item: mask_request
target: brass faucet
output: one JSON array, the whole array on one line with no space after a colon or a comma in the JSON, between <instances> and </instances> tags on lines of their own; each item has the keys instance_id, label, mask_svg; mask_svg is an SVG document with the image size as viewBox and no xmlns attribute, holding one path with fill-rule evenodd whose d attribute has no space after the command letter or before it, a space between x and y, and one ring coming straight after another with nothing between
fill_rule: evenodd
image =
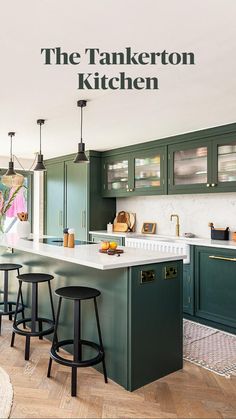
<instances>
[{"instance_id":1,"label":"brass faucet","mask_svg":"<svg viewBox=\"0 0 236 419\"><path fill-rule=\"evenodd\" d=\"M172 221L174 216L175 218L176 216L176 235L178 238L180 234L180 230L179 217L177 214L172 214L170 218L170 221Z\"/></svg>"}]
</instances>

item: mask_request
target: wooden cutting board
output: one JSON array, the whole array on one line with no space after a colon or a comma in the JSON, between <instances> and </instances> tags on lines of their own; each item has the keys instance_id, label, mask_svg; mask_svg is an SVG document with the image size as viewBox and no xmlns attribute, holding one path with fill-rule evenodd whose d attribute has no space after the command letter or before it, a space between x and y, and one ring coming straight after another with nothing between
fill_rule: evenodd
<instances>
[{"instance_id":1,"label":"wooden cutting board","mask_svg":"<svg viewBox=\"0 0 236 419\"><path fill-rule=\"evenodd\" d=\"M129 225L129 213L125 211L121 211L117 214L116 221L118 223L125 223Z\"/></svg>"},{"instance_id":2,"label":"wooden cutting board","mask_svg":"<svg viewBox=\"0 0 236 419\"><path fill-rule=\"evenodd\" d=\"M114 223L113 227L113 231L116 232L127 232L128 230L128 224L126 223L117 222L115 223Z\"/></svg>"}]
</instances>

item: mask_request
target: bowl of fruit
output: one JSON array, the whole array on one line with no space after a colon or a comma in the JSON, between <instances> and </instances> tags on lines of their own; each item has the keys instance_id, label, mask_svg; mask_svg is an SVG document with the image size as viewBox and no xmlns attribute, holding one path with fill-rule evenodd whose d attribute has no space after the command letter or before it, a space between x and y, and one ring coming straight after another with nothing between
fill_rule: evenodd
<instances>
[{"instance_id":1,"label":"bowl of fruit","mask_svg":"<svg viewBox=\"0 0 236 419\"><path fill-rule=\"evenodd\" d=\"M110 241L102 241L100 244L99 252L101 253L105 253L109 255L115 255L115 254L119 255L124 252L123 249L118 249L118 245L117 242L113 241L109 242Z\"/></svg>"}]
</instances>

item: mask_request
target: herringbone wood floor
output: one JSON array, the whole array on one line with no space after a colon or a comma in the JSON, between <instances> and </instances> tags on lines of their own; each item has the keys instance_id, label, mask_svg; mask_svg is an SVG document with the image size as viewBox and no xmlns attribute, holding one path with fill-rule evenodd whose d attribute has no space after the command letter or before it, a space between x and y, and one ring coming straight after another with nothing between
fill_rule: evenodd
<instances>
[{"instance_id":1,"label":"herringbone wood floor","mask_svg":"<svg viewBox=\"0 0 236 419\"><path fill-rule=\"evenodd\" d=\"M24 340L21 336L16 336L16 348L10 348L11 322L3 321L2 335L0 339L0 365L9 373L14 389L14 400L11 414L11 418L148 418L236 418L236 378L230 380L216 375L189 363L185 363L184 369L159 380L132 393L128 392L118 385L111 381L106 385L103 380L103 376L91 368L81 369L78 373L78 380L79 390L77 398L70 398L70 371L65 367L53 363L53 379L47 379L46 374L48 359L49 342L45 340L41 341L36 339L32 340L31 360L27 362L23 358Z\"/></svg>"}]
</instances>

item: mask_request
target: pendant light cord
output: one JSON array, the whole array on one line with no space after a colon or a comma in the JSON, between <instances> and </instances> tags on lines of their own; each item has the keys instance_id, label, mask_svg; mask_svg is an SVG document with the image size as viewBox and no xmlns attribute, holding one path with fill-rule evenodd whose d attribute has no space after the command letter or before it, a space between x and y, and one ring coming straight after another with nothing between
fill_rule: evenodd
<instances>
[{"instance_id":1,"label":"pendant light cord","mask_svg":"<svg viewBox=\"0 0 236 419\"><path fill-rule=\"evenodd\" d=\"M12 153L12 135L10 135L10 139L11 137L10 142L10 162L14 161L13 160L12 156L13 158Z\"/></svg>"},{"instance_id":2,"label":"pendant light cord","mask_svg":"<svg viewBox=\"0 0 236 419\"><path fill-rule=\"evenodd\" d=\"M42 124L40 122L40 149L39 153L41 156L41 128Z\"/></svg>"},{"instance_id":3,"label":"pendant light cord","mask_svg":"<svg viewBox=\"0 0 236 419\"><path fill-rule=\"evenodd\" d=\"M30 172L34 166L36 162L37 158L37 153L35 153L35 157L34 160L29 169L26 169L24 168L19 160L16 155L12 156L14 157L14 161L15 159L23 171L27 172L28 171Z\"/></svg>"},{"instance_id":4,"label":"pendant light cord","mask_svg":"<svg viewBox=\"0 0 236 419\"><path fill-rule=\"evenodd\" d=\"M81 144L83 142L82 139L82 135L83 121L83 105L81 108Z\"/></svg>"}]
</instances>

